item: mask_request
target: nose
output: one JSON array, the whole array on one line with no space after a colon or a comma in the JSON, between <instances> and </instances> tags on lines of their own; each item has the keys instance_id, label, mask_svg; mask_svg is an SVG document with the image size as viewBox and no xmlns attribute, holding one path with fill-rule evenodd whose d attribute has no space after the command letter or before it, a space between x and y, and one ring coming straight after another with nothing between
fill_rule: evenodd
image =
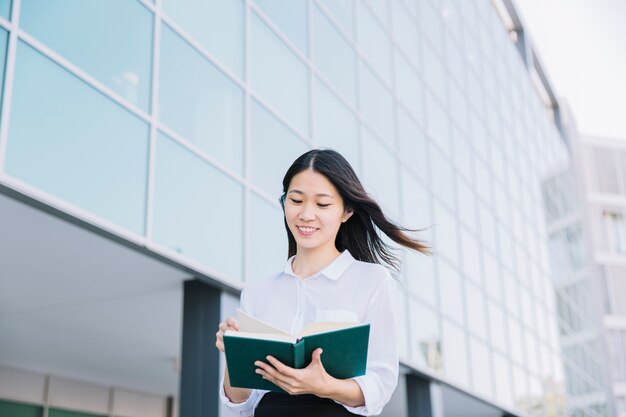
<instances>
[{"instance_id":1,"label":"nose","mask_svg":"<svg viewBox=\"0 0 626 417\"><path fill-rule=\"evenodd\" d=\"M300 216L299 216L301 220L306 221L314 220L315 218L315 210L313 206L309 204L305 204L302 208L302 211L300 212Z\"/></svg>"}]
</instances>

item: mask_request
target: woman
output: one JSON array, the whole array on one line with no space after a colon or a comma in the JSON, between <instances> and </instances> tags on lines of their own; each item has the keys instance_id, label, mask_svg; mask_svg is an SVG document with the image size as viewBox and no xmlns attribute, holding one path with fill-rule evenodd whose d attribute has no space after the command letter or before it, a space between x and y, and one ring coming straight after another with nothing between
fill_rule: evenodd
<instances>
[{"instance_id":1,"label":"woman","mask_svg":"<svg viewBox=\"0 0 626 417\"><path fill-rule=\"evenodd\" d=\"M282 272L265 280L249 284L241 294L241 308L249 314L293 334L297 334L303 326L322 321L337 321L370 323L370 335L366 375L344 380L334 378L325 372L322 348L314 351L311 364L303 369L293 369L268 356L266 361L256 361L257 373L283 389L287 394L231 387L227 369L221 389L222 403L241 416L318 416L378 415L389 400L397 384L398 366L391 288L392 278L382 263L397 269L398 260L378 234L376 228L400 245L425 253L429 250L423 243L406 235L408 230L391 223L384 215L380 207L365 191L349 163L336 151L315 149L300 156L289 168L283 180L283 193L280 199L289 244L287 264ZM233 317L219 324L216 343L218 349L224 352L223 335L226 330L238 330L238 323Z\"/></svg>"}]
</instances>

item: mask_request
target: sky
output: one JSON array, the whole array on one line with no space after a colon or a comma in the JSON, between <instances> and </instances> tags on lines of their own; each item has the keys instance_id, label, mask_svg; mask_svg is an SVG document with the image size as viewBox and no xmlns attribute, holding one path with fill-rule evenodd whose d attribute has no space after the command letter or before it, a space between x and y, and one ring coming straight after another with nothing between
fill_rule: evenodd
<instances>
[{"instance_id":1,"label":"sky","mask_svg":"<svg viewBox=\"0 0 626 417\"><path fill-rule=\"evenodd\" d=\"M626 140L626 0L514 0L515 5L532 40L533 45L559 99L565 99L572 109L580 134L610 137Z\"/></svg>"}]
</instances>

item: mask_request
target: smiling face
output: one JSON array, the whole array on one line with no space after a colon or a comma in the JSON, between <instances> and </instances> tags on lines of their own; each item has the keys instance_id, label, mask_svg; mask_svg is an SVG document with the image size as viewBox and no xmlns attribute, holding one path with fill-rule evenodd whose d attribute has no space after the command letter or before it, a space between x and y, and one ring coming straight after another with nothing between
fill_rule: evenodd
<instances>
[{"instance_id":1,"label":"smiling face","mask_svg":"<svg viewBox=\"0 0 626 417\"><path fill-rule=\"evenodd\" d=\"M328 251L337 250L335 246L335 239L341 224L349 219L353 211L346 210L342 199L334 185L323 175L308 168L292 177L285 199L285 217L289 228L297 244L297 252L308 251Z\"/></svg>"}]
</instances>

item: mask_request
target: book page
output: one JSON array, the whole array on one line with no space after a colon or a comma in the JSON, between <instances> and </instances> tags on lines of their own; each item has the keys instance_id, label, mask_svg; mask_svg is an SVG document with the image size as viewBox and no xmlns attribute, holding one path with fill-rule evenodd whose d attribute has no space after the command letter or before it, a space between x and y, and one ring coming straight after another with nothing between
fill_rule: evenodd
<instances>
[{"instance_id":1,"label":"book page","mask_svg":"<svg viewBox=\"0 0 626 417\"><path fill-rule=\"evenodd\" d=\"M327 332L355 327L362 325L359 323L333 322L319 322L321 323L316 323L304 327L300 333L300 337L303 337Z\"/></svg>"},{"instance_id":2,"label":"book page","mask_svg":"<svg viewBox=\"0 0 626 417\"><path fill-rule=\"evenodd\" d=\"M279 329L248 314L241 309L237 309L237 320L239 324L241 332L248 332L268 334L278 334L291 337L291 335Z\"/></svg>"},{"instance_id":3,"label":"book page","mask_svg":"<svg viewBox=\"0 0 626 417\"><path fill-rule=\"evenodd\" d=\"M297 339L290 335L282 333L278 334L274 333L262 333L235 331L229 330L225 332L225 336L229 336L243 338L262 340L275 341L291 343L296 343Z\"/></svg>"}]
</instances>

